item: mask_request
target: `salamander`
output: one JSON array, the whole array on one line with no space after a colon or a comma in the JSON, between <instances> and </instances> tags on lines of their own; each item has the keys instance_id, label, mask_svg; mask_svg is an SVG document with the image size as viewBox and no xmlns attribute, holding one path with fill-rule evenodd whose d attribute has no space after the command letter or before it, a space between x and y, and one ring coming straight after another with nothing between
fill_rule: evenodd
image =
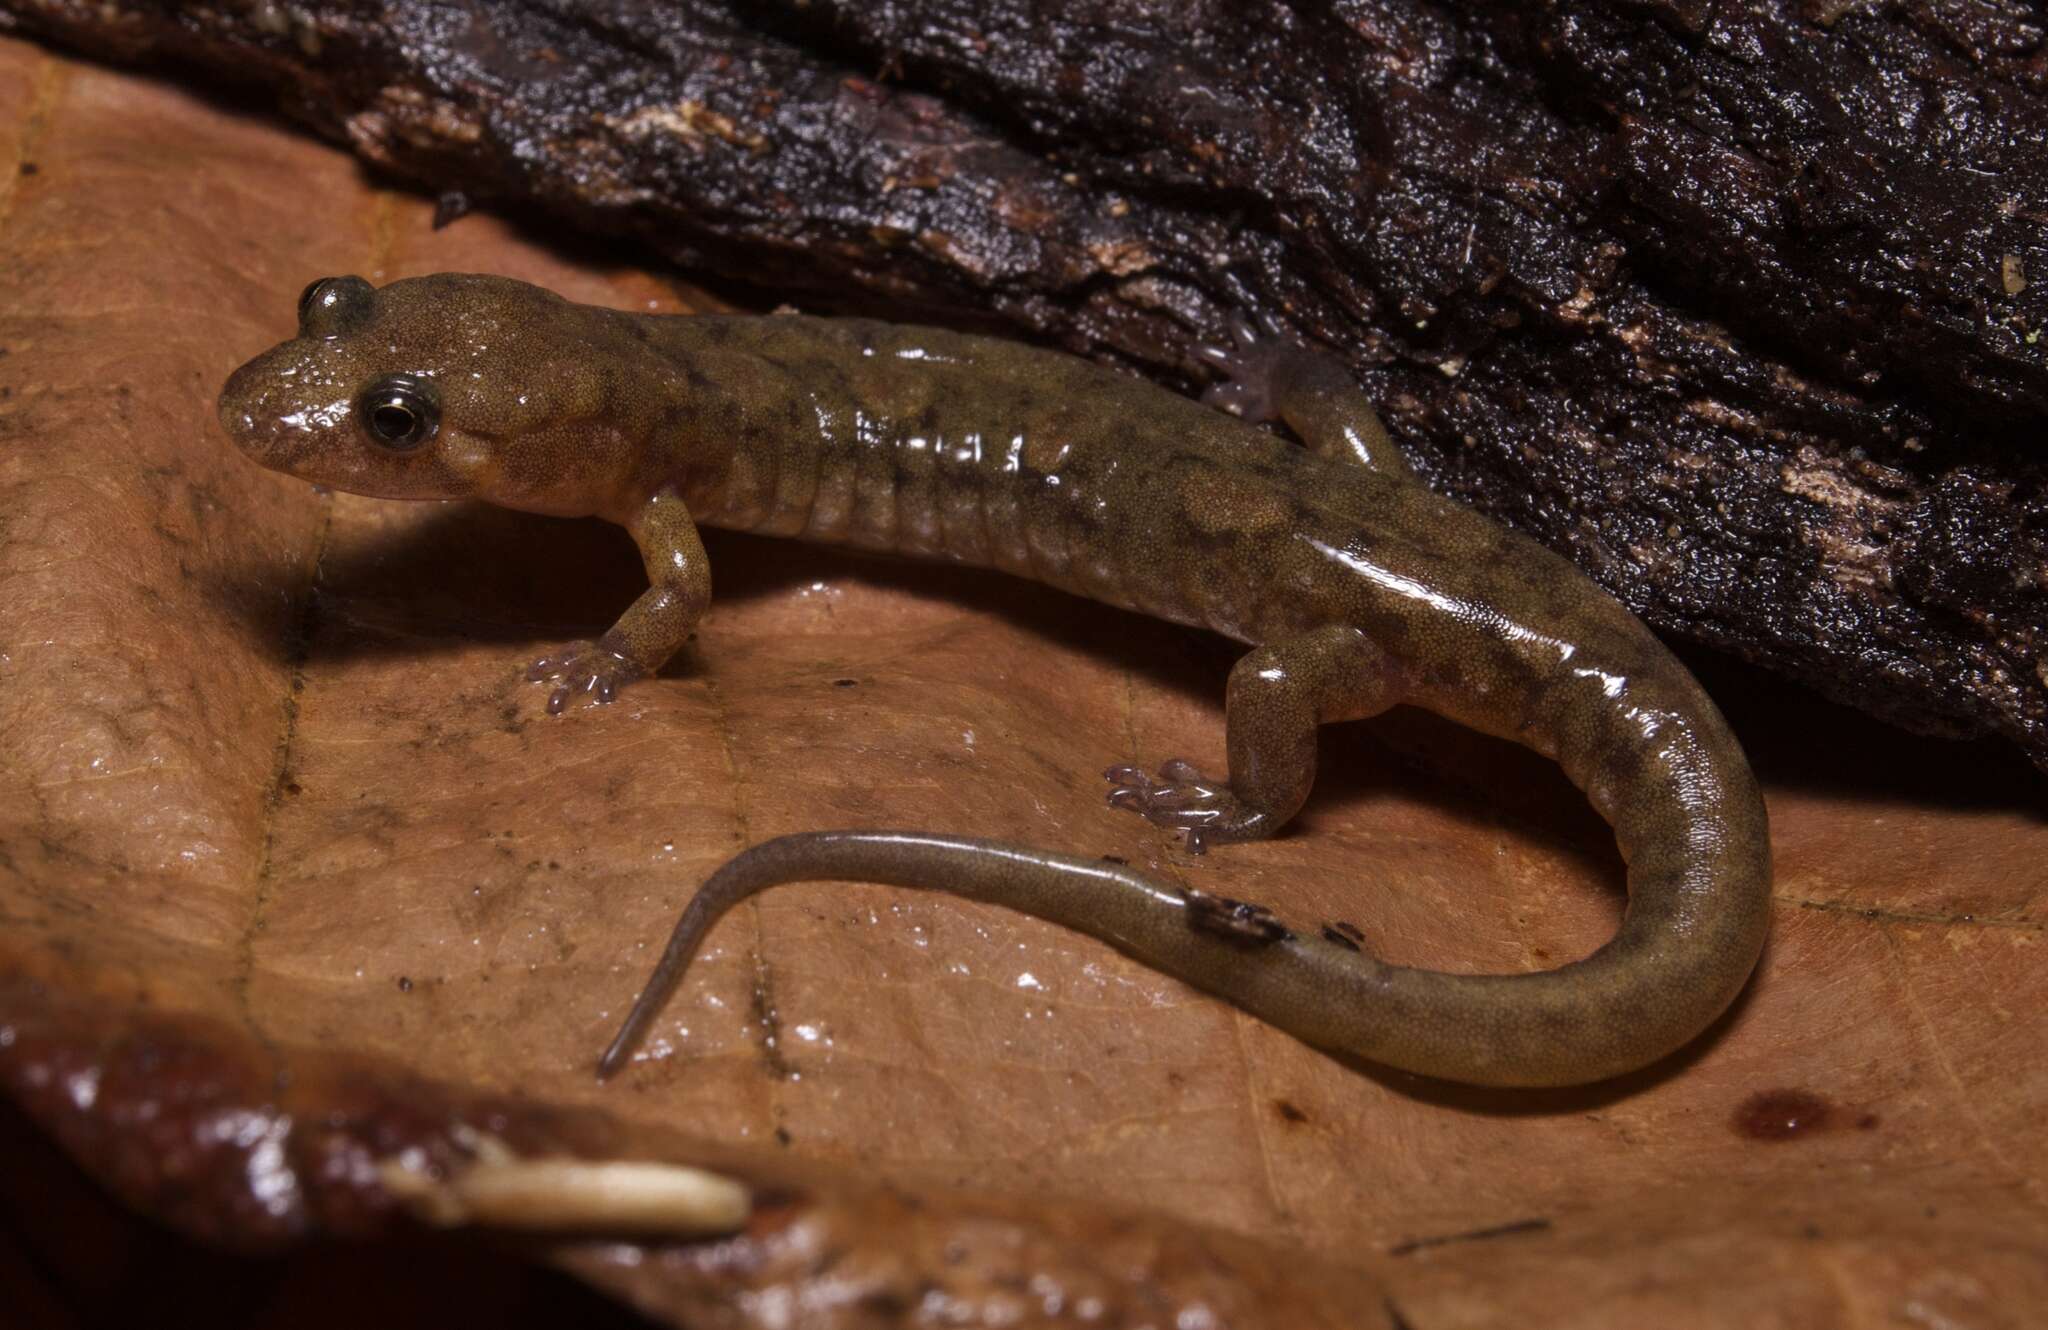
<instances>
[{"instance_id":1,"label":"salamander","mask_svg":"<svg viewBox=\"0 0 2048 1330\"><path fill-rule=\"evenodd\" d=\"M1226 689L1227 778L1183 762L1108 769L1110 802L1186 835L1190 850L1274 835L1304 806L1316 772L1318 726L1412 704L1553 758L1611 826L1627 865L1628 902L1616 935L1586 958L1543 972L1468 975L1383 964L1350 926L1291 927L1264 908L1160 881L1117 863L974 838L909 831L815 831L771 839L730 860L694 896L599 1070L620 1069L722 912L769 885L807 879L875 881L998 903L1093 935L1318 1047L1436 1078L1502 1087L1588 1083L1643 1067L1690 1042L1730 1004L1756 965L1767 933L1772 866L1765 807L1740 747L1704 690L1641 623L1566 561L1420 484L1340 360L1242 324L1228 343L1198 349L1218 377L1205 403L1055 351L927 327L787 314L658 316L586 306L505 277L440 273L373 286L358 276L318 280L300 298L297 335L235 371L218 403L224 430L251 460L309 481L375 497L484 500L524 511L611 519L636 540L650 584L603 635L542 656L527 677L550 685L546 710L606 702L675 654L711 602L703 525L991 568L1246 643Z\"/></svg>"}]
</instances>

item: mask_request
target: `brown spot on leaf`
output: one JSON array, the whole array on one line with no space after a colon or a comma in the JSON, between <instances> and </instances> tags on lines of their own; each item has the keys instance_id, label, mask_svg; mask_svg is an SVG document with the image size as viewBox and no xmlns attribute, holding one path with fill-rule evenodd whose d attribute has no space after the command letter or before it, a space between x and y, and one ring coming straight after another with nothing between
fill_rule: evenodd
<instances>
[{"instance_id":1,"label":"brown spot on leaf","mask_svg":"<svg viewBox=\"0 0 2048 1330\"><path fill-rule=\"evenodd\" d=\"M1807 1090L1781 1089L1756 1093L1744 1101L1734 1114L1733 1125L1737 1133L1759 1141L1785 1141L1826 1129L1834 1115L1834 1107L1823 1097Z\"/></svg>"}]
</instances>

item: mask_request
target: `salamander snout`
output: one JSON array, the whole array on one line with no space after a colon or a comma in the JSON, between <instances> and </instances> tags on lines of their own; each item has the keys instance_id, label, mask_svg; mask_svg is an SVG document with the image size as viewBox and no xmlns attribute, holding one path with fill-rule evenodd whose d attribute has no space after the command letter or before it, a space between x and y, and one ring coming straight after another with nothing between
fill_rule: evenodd
<instances>
[{"instance_id":1,"label":"salamander snout","mask_svg":"<svg viewBox=\"0 0 2048 1330\"><path fill-rule=\"evenodd\" d=\"M230 376L218 400L218 417L225 433L246 456L263 466L295 474L295 463L313 454L322 435L343 422L349 408L347 401L331 389L309 396L295 369L279 366L274 352L243 365Z\"/></svg>"},{"instance_id":2,"label":"salamander snout","mask_svg":"<svg viewBox=\"0 0 2048 1330\"><path fill-rule=\"evenodd\" d=\"M268 468L356 493L399 498L461 497L473 492L488 459L473 457L474 448L444 449L442 390L433 375L401 371L367 373L326 365L291 342L246 364L231 375L218 401L221 427L247 457Z\"/></svg>"}]
</instances>

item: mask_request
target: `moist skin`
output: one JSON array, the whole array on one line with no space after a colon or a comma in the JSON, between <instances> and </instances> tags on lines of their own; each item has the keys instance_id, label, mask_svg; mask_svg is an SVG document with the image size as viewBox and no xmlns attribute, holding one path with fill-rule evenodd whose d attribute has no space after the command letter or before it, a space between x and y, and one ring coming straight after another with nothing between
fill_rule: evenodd
<instances>
[{"instance_id":1,"label":"moist skin","mask_svg":"<svg viewBox=\"0 0 2048 1330\"><path fill-rule=\"evenodd\" d=\"M601 1070L622 1067L711 925L734 903L773 884L813 878L873 880L996 902L1088 932L1317 1046L1434 1077L1505 1087L1582 1083L1637 1069L1683 1046L1724 1010L1752 972L1767 934L1771 865L1765 809L1743 754L1710 699L1642 624L1563 559L1425 488L1413 478L1349 373L1336 361L1240 328L1233 345L1201 348L1221 376L1207 406L1062 354L929 328L794 316L650 316L582 306L508 278L443 273L373 288L360 278L323 279L302 296L299 335L237 370L219 401L223 427L252 460L307 480L392 498L478 498L529 512L602 516L626 527L642 551L650 585L602 637L548 653L528 673L553 683L547 709L607 701L669 660L710 605L710 571L697 528L717 526L997 569L1247 643L1227 689L1228 777L1209 777L1184 761L1109 770L1112 803L1187 834L1191 849L1273 835L1299 811L1314 781L1317 726L1412 704L1551 756L1611 825L1628 866L1629 902L1617 936L1587 958L1547 972L1458 976L1378 962L1347 925L1289 926L1258 906L1187 890L1108 863L984 840L898 831L827 831L783 837L743 852L695 896ZM1287 442L1250 422L1280 420L1303 442Z\"/></svg>"}]
</instances>

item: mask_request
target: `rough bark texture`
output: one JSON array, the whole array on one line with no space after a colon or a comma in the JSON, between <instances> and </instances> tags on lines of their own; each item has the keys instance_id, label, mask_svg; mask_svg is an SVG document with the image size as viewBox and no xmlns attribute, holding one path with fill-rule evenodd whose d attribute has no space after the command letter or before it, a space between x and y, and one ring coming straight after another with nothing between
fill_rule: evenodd
<instances>
[{"instance_id":1,"label":"rough bark texture","mask_svg":"<svg viewBox=\"0 0 2048 1330\"><path fill-rule=\"evenodd\" d=\"M2015 0L1519 3L1149 4L1134 0L585 4L6 2L0 22L122 60L160 62L278 90L291 114L429 189L536 205L581 227L640 237L671 258L826 302L881 301L898 313L993 321L1182 380L1197 376L1186 347L1240 308L1276 318L1350 356L1430 480L1562 549L1661 630L1735 652L1898 723L1936 733L2000 733L2048 762L2048 675L2036 663L2048 601L2048 506L2037 445L2048 394L2048 63L2039 11Z\"/></svg>"}]
</instances>

